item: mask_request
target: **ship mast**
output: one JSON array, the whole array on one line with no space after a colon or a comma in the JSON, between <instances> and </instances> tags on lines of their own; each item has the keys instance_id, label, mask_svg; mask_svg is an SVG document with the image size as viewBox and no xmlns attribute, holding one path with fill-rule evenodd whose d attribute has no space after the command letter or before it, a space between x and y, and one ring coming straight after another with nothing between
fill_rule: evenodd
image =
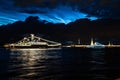
<instances>
[{"instance_id":1,"label":"ship mast","mask_svg":"<svg viewBox=\"0 0 120 80\"><path fill-rule=\"evenodd\" d=\"M34 34L31 34L31 41L35 40L34 39Z\"/></svg>"}]
</instances>

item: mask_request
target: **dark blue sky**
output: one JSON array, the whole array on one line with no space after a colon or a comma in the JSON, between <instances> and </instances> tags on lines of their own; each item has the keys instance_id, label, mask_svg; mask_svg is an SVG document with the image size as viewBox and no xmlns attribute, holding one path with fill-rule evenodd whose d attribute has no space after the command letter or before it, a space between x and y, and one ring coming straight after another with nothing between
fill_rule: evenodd
<instances>
[{"instance_id":1,"label":"dark blue sky","mask_svg":"<svg viewBox=\"0 0 120 80\"><path fill-rule=\"evenodd\" d=\"M66 23L66 24L70 22L74 21L78 19L84 18L88 18L92 20L94 20L98 18L120 18L120 12L119 7L120 9L119 3L120 5L120 0L0 0L0 25L11 23L12 23L16 21L20 20L24 21L28 16L39 16L40 20L46 20L50 22L57 23Z\"/></svg>"}]
</instances>

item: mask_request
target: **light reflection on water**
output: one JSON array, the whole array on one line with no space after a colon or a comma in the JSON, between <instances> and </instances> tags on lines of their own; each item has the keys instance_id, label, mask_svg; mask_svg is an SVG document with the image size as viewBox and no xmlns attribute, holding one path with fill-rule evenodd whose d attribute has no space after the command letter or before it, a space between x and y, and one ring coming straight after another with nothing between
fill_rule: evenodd
<instances>
[{"instance_id":1,"label":"light reflection on water","mask_svg":"<svg viewBox=\"0 0 120 80\"><path fill-rule=\"evenodd\" d=\"M119 65L117 61L119 61L120 59L119 49L95 49L69 48L65 48L61 49L52 49L46 50L32 49L10 50L0 49L0 80L113 80L120 77L119 72L120 74L120 63ZM1 77L2 74L2 79Z\"/></svg>"},{"instance_id":2,"label":"light reflection on water","mask_svg":"<svg viewBox=\"0 0 120 80\"><path fill-rule=\"evenodd\" d=\"M49 74L49 68L50 70L52 65L51 64L55 65L56 63L57 61L58 63L57 59L59 59L61 57L57 50L52 51L52 55L51 52L51 50L31 50L27 49L29 50L25 49L27 50L12 50L10 55L10 59L11 59L9 63L10 63L9 69L9 73L13 73L11 72L15 73L16 71L17 75L18 73L17 78L21 79L19 78L28 77L34 77L32 78L39 76L39 78L42 76L47 74L48 72Z\"/></svg>"}]
</instances>

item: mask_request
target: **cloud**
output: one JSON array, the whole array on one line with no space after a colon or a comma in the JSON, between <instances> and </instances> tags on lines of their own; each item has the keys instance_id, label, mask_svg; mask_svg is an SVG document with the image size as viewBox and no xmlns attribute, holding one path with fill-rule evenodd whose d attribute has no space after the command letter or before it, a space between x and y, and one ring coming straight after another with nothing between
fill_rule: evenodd
<instances>
[{"instance_id":1,"label":"cloud","mask_svg":"<svg viewBox=\"0 0 120 80\"><path fill-rule=\"evenodd\" d=\"M120 11L119 10L120 8L119 3L120 5L120 0L0 0L0 3L3 5L0 5L1 8L5 10L15 10L20 12L32 14L39 13L45 13L50 9L57 9L59 5L60 6L68 6L72 8L73 10L77 10L81 12L88 13L89 15L93 15L103 17L109 17L113 18L120 17L119 15Z\"/></svg>"},{"instance_id":2,"label":"cloud","mask_svg":"<svg viewBox=\"0 0 120 80\"><path fill-rule=\"evenodd\" d=\"M26 7L28 8L21 9L20 12L23 13L34 14L39 13L44 14L48 12L50 10L48 8L44 8L32 7Z\"/></svg>"},{"instance_id":3,"label":"cloud","mask_svg":"<svg viewBox=\"0 0 120 80\"><path fill-rule=\"evenodd\" d=\"M25 20L26 17L31 16L39 16L41 20L45 20L56 23L59 22L67 23L77 20L75 19L88 18L92 20L99 18L119 18L120 20L120 8L119 3L120 5L120 0L0 0L0 16L3 16L17 20Z\"/></svg>"}]
</instances>

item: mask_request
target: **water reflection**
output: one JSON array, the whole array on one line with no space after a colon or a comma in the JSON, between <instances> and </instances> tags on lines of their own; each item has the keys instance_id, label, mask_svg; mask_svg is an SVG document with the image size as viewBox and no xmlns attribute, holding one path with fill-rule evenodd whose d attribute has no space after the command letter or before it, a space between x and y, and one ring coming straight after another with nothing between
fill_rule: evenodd
<instances>
[{"instance_id":1,"label":"water reflection","mask_svg":"<svg viewBox=\"0 0 120 80\"><path fill-rule=\"evenodd\" d=\"M52 73L53 71L51 72L51 71L53 67L50 67L54 65L58 68L58 66L57 66L60 59L60 55L57 51L49 50L12 50L10 56L9 73L15 73L10 76L14 76L14 78L20 78L18 79L25 77L33 78L35 77L44 78L42 77L48 74ZM53 52L52 53L52 54L49 53ZM58 61L56 60L59 59Z\"/></svg>"},{"instance_id":2,"label":"water reflection","mask_svg":"<svg viewBox=\"0 0 120 80\"><path fill-rule=\"evenodd\" d=\"M107 68L105 64L106 64L105 61L105 50L103 49L92 49L91 52L91 61L90 62L92 65L91 69L90 69L92 73L93 79L94 80L107 80L108 78L106 74L107 74L106 68L107 70Z\"/></svg>"},{"instance_id":3,"label":"water reflection","mask_svg":"<svg viewBox=\"0 0 120 80\"><path fill-rule=\"evenodd\" d=\"M104 73L105 68L104 63L105 65L104 55L105 53L103 49L101 50L102 49L96 50L98 49L93 50L81 49L64 49L66 50L62 50L62 52L59 50L15 50L11 51L10 59L11 63L9 69L10 73L14 73L14 78L17 78L22 79L27 77L28 78L33 79L36 77L41 80L75 80L73 79L77 80L81 79L84 80L88 80L92 79L93 80L106 79L105 71Z\"/></svg>"},{"instance_id":4,"label":"water reflection","mask_svg":"<svg viewBox=\"0 0 120 80\"><path fill-rule=\"evenodd\" d=\"M0 59L2 64L0 64L0 69L1 67L0 73L3 75L5 75L5 78L1 79L1 75L0 78L0 80L109 80L113 80L120 77L119 72L120 74L120 66L118 63L120 55L119 52L115 52L115 51L119 51L119 49L96 49L75 48L64 48L60 50L39 50L33 49L25 50L10 50L12 51L6 50L1 50ZM6 74L2 74L2 72L4 73ZM7 78L9 79L4 79Z\"/></svg>"}]
</instances>

